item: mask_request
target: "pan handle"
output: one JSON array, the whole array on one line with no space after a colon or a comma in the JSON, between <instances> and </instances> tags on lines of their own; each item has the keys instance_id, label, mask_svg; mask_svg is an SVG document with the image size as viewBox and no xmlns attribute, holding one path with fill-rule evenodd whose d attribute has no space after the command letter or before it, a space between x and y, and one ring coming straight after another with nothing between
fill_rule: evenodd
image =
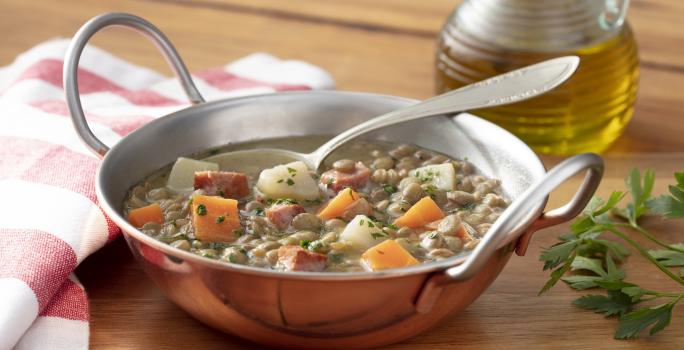
<instances>
[{"instance_id":1,"label":"pan handle","mask_svg":"<svg viewBox=\"0 0 684 350\"><path fill-rule=\"evenodd\" d=\"M531 186L507 208L462 264L450 268L430 278L426 283L416 301L416 306L419 312L425 312L431 309L445 284L452 282L463 282L475 276L487 263L492 255L505 243L515 239L509 235L526 216L557 187L573 176L585 170L587 171L582 184L572 199L562 207L552 210L542 215L532 226L530 232L540 228L557 224L571 219L579 214L584 209L595 192L601 180L604 166L601 157L592 153L585 153L566 159L548 172L541 180Z\"/></svg>"},{"instance_id":2,"label":"pan handle","mask_svg":"<svg viewBox=\"0 0 684 350\"><path fill-rule=\"evenodd\" d=\"M160 49L180 82L187 96L193 104L204 103L203 98L193 82L190 74L174 47L165 35L156 27L145 19L127 13L106 13L93 18L83 25L74 36L66 52L63 71L63 80L67 103L72 119L75 128L80 137L91 150L102 158L110 148L95 136L87 123L82 107L79 94L77 73L80 57L87 42L97 31L108 26L121 26L131 28L147 37Z\"/></svg>"}]
</instances>

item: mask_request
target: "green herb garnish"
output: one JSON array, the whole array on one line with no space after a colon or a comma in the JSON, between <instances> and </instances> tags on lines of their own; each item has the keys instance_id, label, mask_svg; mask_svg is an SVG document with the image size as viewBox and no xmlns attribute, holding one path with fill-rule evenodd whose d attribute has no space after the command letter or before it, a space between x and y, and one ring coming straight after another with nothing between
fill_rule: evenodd
<instances>
[{"instance_id":1,"label":"green herb garnish","mask_svg":"<svg viewBox=\"0 0 684 350\"><path fill-rule=\"evenodd\" d=\"M308 244L306 248L311 251L315 252L319 250L319 249L323 247L323 243L320 241L313 241Z\"/></svg>"},{"instance_id":2,"label":"green herb garnish","mask_svg":"<svg viewBox=\"0 0 684 350\"><path fill-rule=\"evenodd\" d=\"M386 193L391 194L392 194L398 191L397 187L392 185L390 185L386 184L388 185L383 185L383 189Z\"/></svg>"},{"instance_id":3,"label":"green herb garnish","mask_svg":"<svg viewBox=\"0 0 684 350\"><path fill-rule=\"evenodd\" d=\"M386 233L382 232L375 232L370 234L373 239L377 239L383 237L387 237L388 235Z\"/></svg>"},{"instance_id":4,"label":"green herb garnish","mask_svg":"<svg viewBox=\"0 0 684 350\"><path fill-rule=\"evenodd\" d=\"M207 210L205 205L203 204L199 204L196 209L196 213L201 216L203 216L207 214Z\"/></svg>"},{"instance_id":5,"label":"green herb garnish","mask_svg":"<svg viewBox=\"0 0 684 350\"><path fill-rule=\"evenodd\" d=\"M311 241L309 240L304 240L300 241L300 246L303 248L307 249L311 243Z\"/></svg>"},{"instance_id":6,"label":"green herb garnish","mask_svg":"<svg viewBox=\"0 0 684 350\"><path fill-rule=\"evenodd\" d=\"M637 338L643 330L650 328L649 334L658 333L668 326L671 320L673 307L684 298L684 290L669 292L649 290L627 281L625 271L619 267L631 252L621 242L628 245L680 286L684 286L683 270L676 273L668 268L684 266L684 244L667 244L641 226L638 220L649 213L657 214L666 219L684 218L684 173L675 173L676 184L669 187L670 195L651 197L656 175L651 169L641 173L634 168L626 179L627 192L614 191L607 200L594 197L581 216L571 226L571 233L561 236L559 242L541 252L540 260L544 263L543 269L552 271L549 279L538 294L549 291L560 279L576 290L598 289L604 290L606 294L587 294L575 300L574 305L607 316L613 316L619 319L614 338L619 339ZM630 236L625 229L636 233L661 248L655 250L648 250ZM639 304L657 299L664 300L662 304L655 306L640 306ZM617 206L628 192L632 200L624 207ZM612 235L621 241L604 239L603 235ZM568 272L582 272L569 275Z\"/></svg>"},{"instance_id":7,"label":"green herb garnish","mask_svg":"<svg viewBox=\"0 0 684 350\"><path fill-rule=\"evenodd\" d=\"M216 217L215 221L218 225L219 224L225 221L225 216L221 215L220 215Z\"/></svg>"},{"instance_id":8,"label":"green herb garnish","mask_svg":"<svg viewBox=\"0 0 684 350\"><path fill-rule=\"evenodd\" d=\"M286 182L288 186L292 186L296 183L290 178L288 178Z\"/></svg>"},{"instance_id":9,"label":"green herb garnish","mask_svg":"<svg viewBox=\"0 0 684 350\"><path fill-rule=\"evenodd\" d=\"M293 204L297 204L299 203L295 200L290 198L278 198L280 199L273 200L269 200L269 204L270 203L274 205L282 205Z\"/></svg>"},{"instance_id":10,"label":"green herb garnish","mask_svg":"<svg viewBox=\"0 0 684 350\"><path fill-rule=\"evenodd\" d=\"M343 254L329 254L328 257L329 261L334 264L338 264L343 262L344 256Z\"/></svg>"},{"instance_id":11,"label":"green herb garnish","mask_svg":"<svg viewBox=\"0 0 684 350\"><path fill-rule=\"evenodd\" d=\"M287 169L288 173L292 174L296 174L297 170L293 168L289 167L287 167Z\"/></svg>"},{"instance_id":12,"label":"green herb garnish","mask_svg":"<svg viewBox=\"0 0 684 350\"><path fill-rule=\"evenodd\" d=\"M284 179L280 179L276 182L279 183L283 183L284 181Z\"/></svg>"}]
</instances>

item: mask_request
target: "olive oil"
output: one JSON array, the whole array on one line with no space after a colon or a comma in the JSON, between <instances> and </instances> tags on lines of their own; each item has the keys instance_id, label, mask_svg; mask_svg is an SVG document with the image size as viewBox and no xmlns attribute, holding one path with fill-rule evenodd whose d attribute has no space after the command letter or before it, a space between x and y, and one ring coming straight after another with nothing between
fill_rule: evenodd
<instances>
[{"instance_id":1,"label":"olive oil","mask_svg":"<svg viewBox=\"0 0 684 350\"><path fill-rule=\"evenodd\" d=\"M473 14L469 12L465 18L458 8L439 36L436 58L436 89L438 94L467 84L547 59L565 55L578 55L581 60L578 70L568 81L545 95L526 101L506 106L473 111L477 115L485 118L511 131L539 152L557 154L570 154L589 151L600 152L608 148L620 135L631 118L637 93L639 71L636 45L631 30L626 23L611 31L594 28L592 23L580 29L572 28L563 33L565 38L572 34L571 40L565 42L555 36L561 23L551 30L523 28L524 22L517 27L511 25L511 15L507 16L511 30L507 32L503 24L493 29L499 31L494 41L485 39L493 33L485 26L473 31L461 23L472 19ZM529 17L529 11L526 23L546 23L551 27L554 17L548 13L537 22ZM506 3L512 7L521 1L512 0L498 0L497 4ZM538 1L536 7L542 6L547 1ZM480 6L489 0L480 0ZM522 13L518 6L516 13Z\"/></svg>"}]
</instances>

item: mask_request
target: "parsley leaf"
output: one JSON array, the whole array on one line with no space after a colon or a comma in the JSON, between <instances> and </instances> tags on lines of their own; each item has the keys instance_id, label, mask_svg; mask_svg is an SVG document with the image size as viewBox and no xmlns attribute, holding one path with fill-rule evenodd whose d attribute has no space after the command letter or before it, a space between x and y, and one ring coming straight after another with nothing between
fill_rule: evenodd
<instances>
[{"instance_id":1,"label":"parsley leaf","mask_svg":"<svg viewBox=\"0 0 684 350\"><path fill-rule=\"evenodd\" d=\"M398 191L398 188L395 186L387 184L388 185L383 185L383 189L386 193L391 194L392 194Z\"/></svg>"},{"instance_id":2,"label":"parsley leaf","mask_svg":"<svg viewBox=\"0 0 684 350\"><path fill-rule=\"evenodd\" d=\"M674 266L684 266L684 253L667 249L660 249L658 250L649 250L648 253L654 258L659 261L665 266L671 267ZM684 250L684 244L673 244L672 247Z\"/></svg>"},{"instance_id":3,"label":"parsley leaf","mask_svg":"<svg viewBox=\"0 0 684 350\"><path fill-rule=\"evenodd\" d=\"M619 322L614 338L619 339L636 338L643 329L650 328L651 335L663 330L670 323L673 306L684 298L684 291L661 292L644 289L637 285L624 281L626 273L615 264L623 261L631 252L621 243L614 240L603 239L602 234L611 234L632 247L674 281L684 286L684 268L677 275L666 267L684 266L684 244L669 245L640 226L638 220L650 211L661 215L667 219L684 217L684 173L674 173L677 184L669 187L670 195L651 198L655 177L653 170L647 170L642 173L633 168L625 180L631 200L624 208L616 207L627 192L614 191L606 201L597 197L593 198L580 216L571 224L571 233L561 236L558 243L542 251L539 259L544 262L544 270L553 270L549 279L538 294L546 292L561 279L576 290L599 288L606 290L606 295L585 295L573 301L574 305L607 316L619 316ZM637 234L666 249L648 250L621 228L633 229L631 234ZM632 311L635 305L642 302L666 297L670 302L653 307L647 307ZM571 270L574 274L564 277Z\"/></svg>"},{"instance_id":4,"label":"parsley leaf","mask_svg":"<svg viewBox=\"0 0 684 350\"><path fill-rule=\"evenodd\" d=\"M640 309L629 313L620 318L619 324L614 336L617 339L637 338L641 331L651 326L649 334L652 335L662 330L669 325L672 315L672 308L678 299L671 302L653 307Z\"/></svg>"},{"instance_id":5,"label":"parsley leaf","mask_svg":"<svg viewBox=\"0 0 684 350\"><path fill-rule=\"evenodd\" d=\"M651 169L644 170L643 177L637 169L632 169L625 181L630 193L632 197L632 203L628 204L626 208L615 211L617 214L627 219L630 223L635 224L640 217L648 211L647 202L651 195L655 179L655 172Z\"/></svg>"},{"instance_id":6,"label":"parsley leaf","mask_svg":"<svg viewBox=\"0 0 684 350\"><path fill-rule=\"evenodd\" d=\"M631 309L632 305L631 298L622 292L611 291L606 295L585 295L573 301L573 304L581 308L591 310L597 313L602 314L606 317L616 315L624 315Z\"/></svg>"},{"instance_id":7,"label":"parsley leaf","mask_svg":"<svg viewBox=\"0 0 684 350\"><path fill-rule=\"evenodd\" d=\"M669 190L672 196L662 195L648 201L648 207L654 212L659 214L668 219L680 218L684 218L684 172L679 172L674 175L678 185L670 185Z\"/></svg>"}]
</instances>

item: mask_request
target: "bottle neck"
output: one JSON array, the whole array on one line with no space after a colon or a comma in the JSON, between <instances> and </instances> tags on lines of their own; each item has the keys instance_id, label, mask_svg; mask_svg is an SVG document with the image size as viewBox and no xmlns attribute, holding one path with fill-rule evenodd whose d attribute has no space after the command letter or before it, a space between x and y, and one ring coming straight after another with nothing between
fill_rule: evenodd
<instances>
[{"instance_id":1,"label":"bottle neck","mask_svg":"<svg viewBox=\"0 0 684 350\"><path fill-rule=\"evenodd\" d=\"M546 52L562 52L592 45L608 39L620 31L622 23L606 27L605 17L607 9L606 2L598 0L465 0L456 10L444 28L448 31L460 31L477 40L499 48L519 51Z\"/></svg>"}]
</instances>

